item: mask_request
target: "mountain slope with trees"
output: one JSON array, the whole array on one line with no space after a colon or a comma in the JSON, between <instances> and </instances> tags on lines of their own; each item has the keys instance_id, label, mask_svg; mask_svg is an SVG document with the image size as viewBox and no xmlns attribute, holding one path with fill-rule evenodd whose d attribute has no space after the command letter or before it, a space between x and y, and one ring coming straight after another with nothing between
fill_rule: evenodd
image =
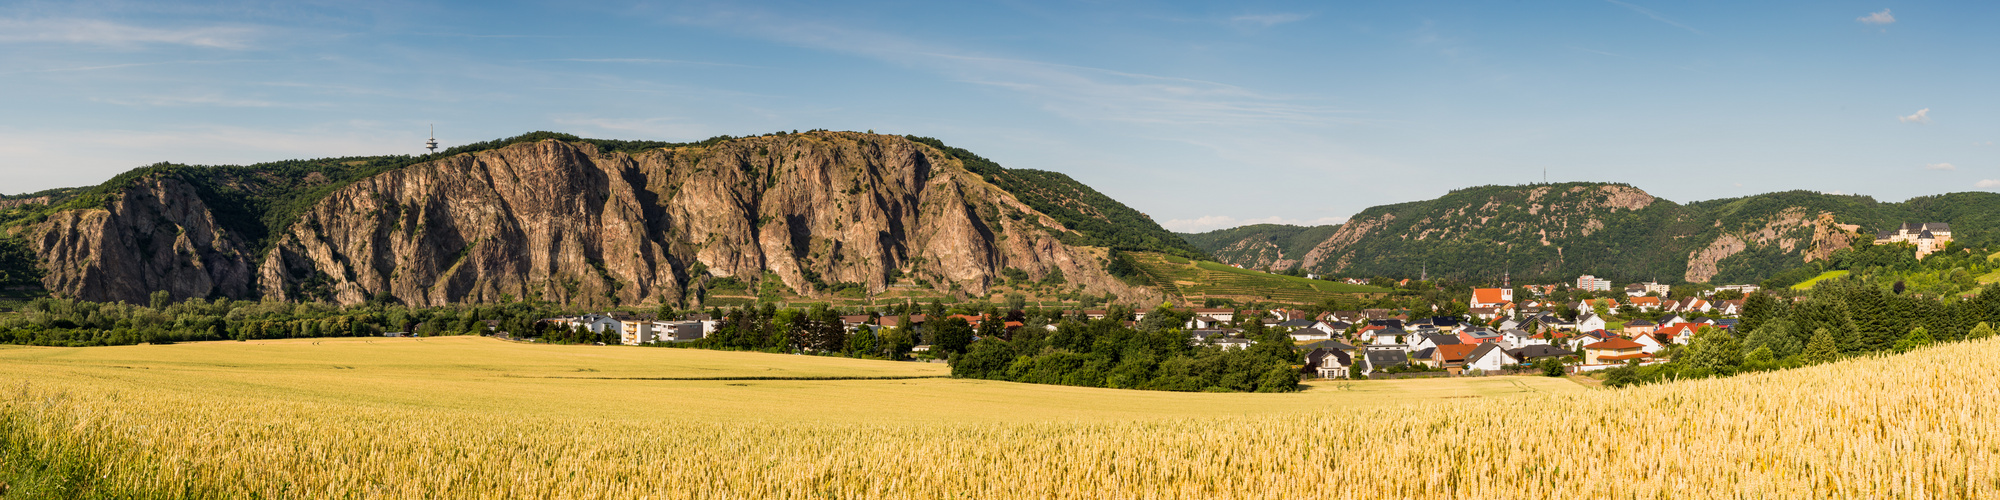
<instances>
[{"instance_id":1,"label":"mountain slope with trees","mask_svg":"<svg viewBox=\"0 0 2000 500\"><path fill-rule=\"evenodd\" d=\"M2000 193L1955 193L1884 204L1869 197L1792 191L1681 204L1656 198L1627 184L1565 183L1521 186L1484 186L1457 190L1437 199L1368 208L1342 225L1311 227L1260 225L1182 236L1224 263L1276 270L1292 268L1328 275L1414 277L1427 272L1430 276L1488 283L1509 274L1518 282L1558 282L1589 274L1620 281L1705 282L1757 282L1873 238L1874 231L1909 222L1945 222L1953 225L1956 240L1966 247L1986 247L2000 242Z\"/></svg>"}]
</instances>

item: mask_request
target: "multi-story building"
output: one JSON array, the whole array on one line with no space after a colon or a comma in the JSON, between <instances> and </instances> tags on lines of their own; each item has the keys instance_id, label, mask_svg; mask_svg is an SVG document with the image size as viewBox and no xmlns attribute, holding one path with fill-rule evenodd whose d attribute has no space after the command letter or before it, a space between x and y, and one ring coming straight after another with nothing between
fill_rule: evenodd
<instances>
[{"instance_id":1,"label":"multi-story building","mask_svg":"<svg viewBox=\"0 0 2000 500\"><path fill-rule=\"evenodd\" d=\"M1583 275L1578 278L1576 288L1589 291L1609 291L1612 283L1608 280L1600 279L1591 275Z\"/></svg>"},{"instance_id":2,"label":"multi-story building","mask_svg":"<svg viewBox=\"0 0 2000 500\"><path fill-rule=\"evenodd\" d=\"M1903 223L1896 231L1881 231L1877 233L1876 244L1900 243L1914 244L1917 248L1916 256L1920 259L1948 245L1952 240L1952 232L1948 223Z\"/></svg>"}]
</instances>

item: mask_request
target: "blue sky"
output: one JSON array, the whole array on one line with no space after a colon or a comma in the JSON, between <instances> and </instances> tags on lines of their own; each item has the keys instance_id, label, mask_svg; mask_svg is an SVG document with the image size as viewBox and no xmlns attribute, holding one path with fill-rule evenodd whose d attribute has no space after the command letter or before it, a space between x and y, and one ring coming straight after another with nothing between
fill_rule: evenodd
<instances>
[{"instance_id":1,"label":"blue sky","mask_svg":"<svg viewBox=\"0 0 2000 500\"><path fill-rule=\"evenodd\" d=\"M1431 198L1462 186L1575 180L1624 182L1679 202L1797 189L1866 194L1888 201L1955 191L2000 190L1999 7L1992 3L1578 1L1560 2L836 2L221 2L6 2L0 12L0 194L98 183L121 171L155 162L234 164L307 157L418 153L431 123L447 146L549 129L600 138L676 140L819 128L933 136L1014 167L1063 171L1181 231L1205 230L1257 222L1334 223L1370 206Z\"/></svg>"}]
</instances>

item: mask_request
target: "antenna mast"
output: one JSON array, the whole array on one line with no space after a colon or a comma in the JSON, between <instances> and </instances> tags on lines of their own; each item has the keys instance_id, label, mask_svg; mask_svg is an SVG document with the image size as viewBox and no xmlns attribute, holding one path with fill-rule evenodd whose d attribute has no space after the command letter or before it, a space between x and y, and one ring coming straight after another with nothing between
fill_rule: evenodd
<instances>
[{"instance_id":1,"label":"antenna mast","mask_svg":"<svg viewBox=\"0 0 2000 500\"><path fill-rule=\"evenodd\" d=\"M434 131L435 129L434 124L430 126L431 134L430 139L426 142L426 146L430 152L435 152L438 147L438 141L435 140L435 135Z\"/></svg>"}]
</instances>

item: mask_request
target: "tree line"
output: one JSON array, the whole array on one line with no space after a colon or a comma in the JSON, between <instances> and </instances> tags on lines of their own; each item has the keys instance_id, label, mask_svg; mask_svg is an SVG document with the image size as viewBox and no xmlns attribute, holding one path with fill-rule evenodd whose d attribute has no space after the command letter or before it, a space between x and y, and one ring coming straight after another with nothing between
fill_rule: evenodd
<instances>
[{"instance_id":1,"label":"tree line","mask_svg":"<svg viewBox=\"0 0 2000 500\"><path fill-rule=\"evenodd\" d=\"M1986 339L1994 334L1993 324L2000 323L2000 290L1990 286L1972 297L1928 297L1886 289L1862 278L1823 280L1801 297L1786 297L1770 293L1757 293L1747 296L1737 329L1702 328L1687 346L1670 347L1659 354L1672 360L1666 364L1617 368L1607 373L1606 385L1621 386L1684 378L1699 378L1804 366L1856 356L1904 352L1938 343Z\"/></svg>"},{"instance_id":2,"label":"tree line","mask_svg":"<svg viewBox=\"0 0 2000 500\"><path fill-rule=\"evenodd\" d=\"M168 300L167 291L158 291L146 305L42 297L25 302L17 313L0 315L0 343L74 347L198 341L374 336L397 331L420 336L485 334L501 330L518 333L549 329L536 320L556 312L546 306L525 303L417 308L379 301L347 306L314 303L191 299L176 303Z\"/></svg>"},{"instance_id":3,"label":"tree line","mask_svg":"<svg viewBox=\"0 0 2000 500\"><path fill-rule=\"evenodd\" d=\"M1299 390L1299 374L1293 366L1301 359L1289 336L1280 330L1266 330L1260 321L1245 321L1245 337L1256 341L1249 348L1233 350L1196 343L1178 327L1188 317L1164 308L1150 312L1134 328L1113 317L1087 321L1065 320L1052 331L1024 327L1009 335L983 336L963 353L951 356L952 374L956 377L1095 387L1179 391L1224 391L1287 392Z\"/></svg>"}]
</instances>

